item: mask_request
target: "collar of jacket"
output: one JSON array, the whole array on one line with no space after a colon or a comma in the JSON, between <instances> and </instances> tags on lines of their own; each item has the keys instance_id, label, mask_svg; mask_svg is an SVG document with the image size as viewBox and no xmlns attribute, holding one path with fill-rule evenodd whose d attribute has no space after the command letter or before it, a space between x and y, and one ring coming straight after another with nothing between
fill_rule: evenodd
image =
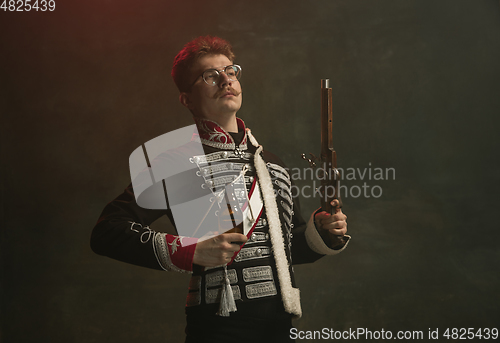
<instances>
[{"instance_id":1,"label":"collar of jacket","mask_svg":"<svg viewBox=\"0 0 500 343\"><path fill-rule=\"evenodd\" d=\"M247 150L247 136L245 124L240 118L236 118L237 121L238 131L244 131L245 133L243 138L238 147L236 145L231 135L216 122L205 118L194 117L195 122L198 130L200 140L202 144L212 147L225 150L234 150L237 148L240 150Z\"/></svg>"}]
</instances>

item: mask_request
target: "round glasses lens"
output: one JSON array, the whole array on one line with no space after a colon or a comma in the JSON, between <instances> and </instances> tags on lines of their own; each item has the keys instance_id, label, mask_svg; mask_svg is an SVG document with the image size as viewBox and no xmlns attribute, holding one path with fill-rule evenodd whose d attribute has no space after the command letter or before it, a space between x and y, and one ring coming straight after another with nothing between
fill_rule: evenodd
<instances>
[{"instance_id":1,"label":"round glasses lens","mask_svg":"<svg viewBox=\"0 0 500 343\"><path fill-rule=\"evenodd\" d=\"M203 73L203 78L207 84L212 85L213 85L217 84L219 77L219 75L217 71L215 70L208 70Z\"/></svg>"},{"instance_id":2,"label":"round glasses lens","mask_svg":"<svg viewBox=\"0 0 500 343\"><path fill-rule=\"evenodd\" d=\"M240 66L233 65L231 66L226 67L225 72L229 79L233 80L234 81L239 80L241 72L241 68L238 67Z\"/></svg>"}]
</instances>

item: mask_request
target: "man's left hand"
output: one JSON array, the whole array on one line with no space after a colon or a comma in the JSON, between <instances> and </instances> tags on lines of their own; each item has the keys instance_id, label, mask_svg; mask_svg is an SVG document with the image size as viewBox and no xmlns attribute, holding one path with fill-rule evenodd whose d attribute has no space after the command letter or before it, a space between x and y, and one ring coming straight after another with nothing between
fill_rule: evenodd
<instances>
[{"instance_id":1,"label":"man's left hand","mask_svg":"<svg viewBox=\"0 0 500 343\"><path fill-rule=\"evenodd\" d=\"M324 211L320 212L315 215L315 219L316 227L321 230L328 230L332 234L338 236L342 236L346 234L347 230L347 217L338 206L339 204L338 200L332 200L331 205L336 209L334 214L330 214Z\"/></svg>"}]
</instances>

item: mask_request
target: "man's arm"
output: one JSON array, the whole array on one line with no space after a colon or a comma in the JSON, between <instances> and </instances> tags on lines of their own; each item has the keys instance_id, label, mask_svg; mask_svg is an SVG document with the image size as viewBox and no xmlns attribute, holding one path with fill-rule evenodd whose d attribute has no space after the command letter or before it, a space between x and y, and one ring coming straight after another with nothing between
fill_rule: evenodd
<instances>
[{"instance_id":1,"label":"man's arm","mask_svg":"<svg viewBox=\"0 0 500 343\"><path fill-rule=\"evenodd\" d=\"M292 244L292 250L293 264L311 263L326 255L334 255L339 253L345 249L351 236L345 235L347 229L346 216L340 211L333 215L328 214L320 209L312 214L308 222L304 221L300 214L294 215L294 224ZM333 234L337 235L341 233L346 236L346 243L343 247L334 249L332 246L329 235ZM300 212L297 200L295 213Z\"/></svg>"},{"instance_id":2,"label":"man's arm","mask_svg":"<svg viewBox=\"0 0 500 343\"><path fill-rule=\"evenodd\" d=\"M214 267L223 265L231 261L236 252L238 252L242 247L234 242L240 242L244 244L248 239L245 235L238 233L224 233L220 235L197 243L197 244L193 259L193 263L205 267Z\"/></svg>"},{"instance_id":3,"label":"man's arm","mask_svg":"<svg viewBox=\"0 0 500 343\"><path fill-rule=\"evenodd\" d=\"M308 222L303 219L300 208L299 196L293 197L292 236L292 260L293 264L311 263L326 255L333 255L343 251L347 244L339 249L333 249L330 241L329 232L330 228L334 232L346 232L347 226L345 220L347 217L341 212L331 216L328 216L320 210L312 214ZM294 185L285 169L287 169L284 163L278 157L271 153L264 151L264 159L269 162L268 165L271 169L272 181L280 183L280 178L288 178L290 185ZM346 235L346 243L349 241L350 237ZM284 188L287 182L281 183ZM315 222L321 221L317 226ZM278 165L278 167L273 167L273 165Z\"/></svg>"},{"instance_id":4,"label":"man's arm","mask_svg":"<svg viewBox=\"0 0 500 343\"><path fill-rule=\"evenodd\" d=\"M137 205L131 185L123 193L105 207L97 223L92 232L90 244L94 252L117 260L140 266L161 270L173 270L181 272L190 272L192 268L192 261L196 244L196 239L152 231L149 225L162 216L166 214L173 223L173 218L170 210L151 210L142 208Z\"/></svg>"}]
</instances>

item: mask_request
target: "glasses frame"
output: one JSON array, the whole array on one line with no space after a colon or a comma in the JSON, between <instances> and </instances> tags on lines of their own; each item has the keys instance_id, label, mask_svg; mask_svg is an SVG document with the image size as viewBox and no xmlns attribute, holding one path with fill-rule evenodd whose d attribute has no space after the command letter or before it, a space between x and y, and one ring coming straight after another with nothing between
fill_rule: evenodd
<instances>
[{"instance_id":1,"label":"glasses frame","mask_svg":"<svg viewBox=\"0 0 500 343\"><path fill-rule=\"evenodd\" d=\"M198 76L194 82L191 87L195 84L199 77L202 77L203 80L207 85L212 86L216 86L219 82L221 73L224 72L224 74L228 75L226 71L227 71L227 68L233 67L237 67L239 70L239 76L234 79L233 79L228 76L229 81L238 81L241 77L241 73L242 69L240 65L234 64L231 65L229 65L222 67L222 69L211 68L204 71L203 72L200 76ZM213 83L209 83L205 78L205 73L209 72L210 71L215 71L218 77L217 82Z\"/></svg>"}]
</instances>

